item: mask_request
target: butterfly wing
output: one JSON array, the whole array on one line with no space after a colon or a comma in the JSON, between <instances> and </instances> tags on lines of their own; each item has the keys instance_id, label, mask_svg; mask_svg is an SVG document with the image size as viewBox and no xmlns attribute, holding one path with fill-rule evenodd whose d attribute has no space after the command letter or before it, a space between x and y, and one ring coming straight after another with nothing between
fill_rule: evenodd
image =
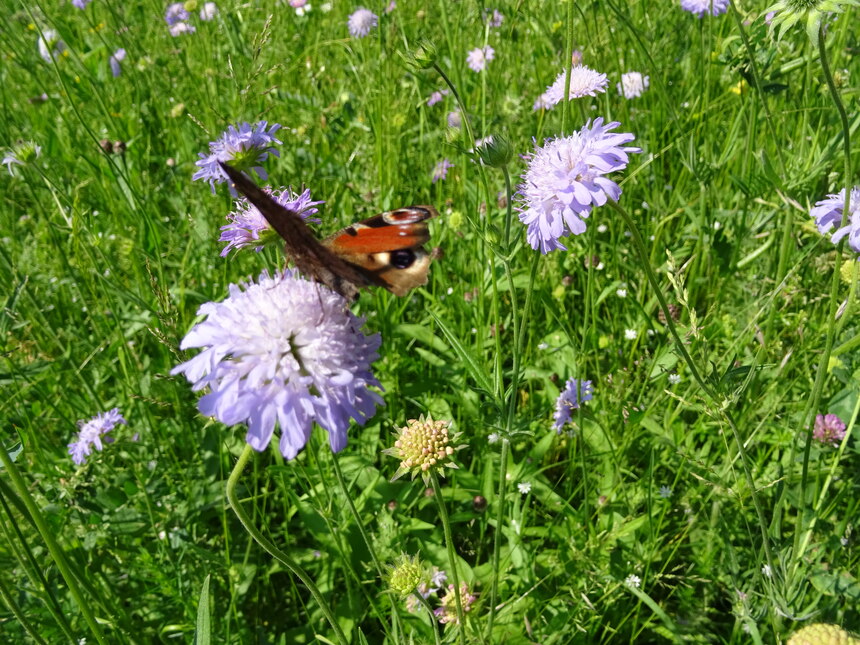
<instances>
[{"instance_id":1,"label":"butterfly wing","mask_svg":"<svg viewBox=\"0 0 860 645\"><path fill-rule=\"evenodd\" d=\"M304 222L299 214L280 205L243 174L230 166L219 162L221 167L228 176L236 189L246 197L260 212L272 227L284 240L286 254L292 259L299 271L308 277L321 283L350 300L356 297L360 288L371 283L364 274L317 239Z\"/></svg>"}]
</instances>

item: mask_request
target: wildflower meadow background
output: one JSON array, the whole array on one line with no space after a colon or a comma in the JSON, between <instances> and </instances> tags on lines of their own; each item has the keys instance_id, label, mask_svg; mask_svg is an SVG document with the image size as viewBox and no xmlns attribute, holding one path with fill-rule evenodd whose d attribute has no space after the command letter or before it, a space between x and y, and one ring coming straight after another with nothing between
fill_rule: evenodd
<instances>
[{"instance_id":1,"label":"wildflower meadow background","mask_svg":"<svg viewBox=\"0 0 860 645\"><path fill-rule=\"evenodd\" d=\"M775 643L847 643L860 624L858 383L857 258L860 251L860 179L857 172L860 22L856 0L671 0L352 2L339 1L5 1L0 41L0 140L1 418L0 525L0 641L11 643ZM279 240L256 210L232 192L219 161L243 170L322 237L378 212L416 204L432 205L429 282L402 298L372 287L351 303L290 269Z\"/></svg>"}]
</instances>

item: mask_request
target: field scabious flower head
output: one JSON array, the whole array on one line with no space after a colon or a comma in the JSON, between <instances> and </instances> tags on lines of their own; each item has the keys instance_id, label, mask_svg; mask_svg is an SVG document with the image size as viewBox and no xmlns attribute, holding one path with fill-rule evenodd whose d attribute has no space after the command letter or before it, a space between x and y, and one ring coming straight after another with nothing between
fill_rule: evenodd
<instances>
[{"instance_id":1,"label":"field scabious flower head","mask_svg":"<svg viewBox=\"0 0 860 645\"><path fill-rule=\"evenodd\" d=\"M715 16L725 13L729 5L730 0L680 0L681 8L701 18L709 14Z\"/></svg>"},{"instance_id":2,"label":"field scabious flower head","mask_svg":"<svg viewBox=\"0 0 860 645\"><path fill-rule=\"evenodd\" d=\"M621 124L614 122L604 125L602 118L597 118L569 137L547 140L542 147L537 146L519 188L521 203L519 218L527 227L527 238L531 246L544 254L557 249L567 249L558 240L570 234L579 235L586 231L584 219L588 218L593 206L601 206L611 199L616 202L622 193L619 186L605 175L627 167L629 152L640 152L639 148L622 145L635 139L632 134L609 132Z\"/></svg>"},{"instance_id":3,"label":"field scabious flower head","mask_svg":"<svg viewBox=\"0 0 860 645\"><path fill-rule=\"evenodd\" d=\"M221 234L219 241L229 242L220 253L221 257L226 257L232 249L239 249L253 245L258 253L269 242L280 241L280 237L271 227L265 218L256 207L243 197L235 202L236 210L226 215L229 223L221 228ZM319 219L310 217L318 212L317 206L324 201L312 201L309 189L305 189L301 194L296 194L290 189L272 190L268 188L263 190L279 204L308 221L319 223Z\"/></svg>"},{"instance_id":4,"label":"field scabious flower head","mask_svg":"<svg viewBox=\"0 0 860 645\"><path fill-rule=\"evenodd\" d=\"M114 52L109 59L109 63L113 77L118 77L121 73L121 62L125 59L126 55L125 49L121 48Z\"/></svg>"},{"instance_id":5,"label":"field scabious flower head","mask_svg":"<svg viewBox=\"0 0 860 645\"><path fill-rule=\"evenodd\" d=\"M785 645L857 645L860 640L838 626L833 624L819 623L808 625L795 632L787 641Z\"/></svg>"},{"instance_id":6,"label":"field scabious flower head","mask_svg":"<svg viewBox=\"0 0 860 645\"><path fill-rule=\"evenodd\" d=\"M817 46L819 37L819 29L822 21L829 15L843 12L845 8L860 5L860 1L856 0L779 0L764 11L772 16L769 23L771 33L776 31L778 38L787 30L800 23L804 24L808 36L814 45Z\"/></svg>"},{"instance_id":7,"label":"field scabious flower head","mask_svg":"<svg viewBox=\"0 0 860 645\"><path fill-rule=\"evenodd\" d=\"M649 76L644 76L638 72L629 72L622 75L621 82L617 84L618 93L627 99L638 98L649 86Z\"/></svg>"},{"instance_id":8,"label":"field scabious flower head","mask_svg":"<svg viewBox=\"0 0 860 645\"><path fill-rule=\"evenodd\" d=\"M459 621L456 604L456 597L453 584L449 584L447 594L441 599L441 606L433 612L441 624L452 624L459 625ZM477 599L477 595L470 593L467 582L460 583L460 593L462 609L464 614L469 612Z\"/></svg>"},{"instance_id":9,"label":"field scabious flower head","mask_svg":"<svg viewBox=\"0 0 860 645\"><path fill-rule=\"evenodd\" d=\"M367 36L373 28L377 26L378 18L376 14L366 8L360 7L348 17L348 31L352 37L359 38Z\"/></svg>"},{"instance_id":10,"label":"field scabious flower head","mask_svg":"<svg viewBox=\"0 0 860 645\"><path fill-rule=\"evenodd\" d=\"M410 419L405 426L399 429L393 448L383 449L383 453L398 459L401 463L391 482L410 472L413 479L420 473L425 485L429 485L432 471L444 477L444 467L459 468L450 458L463 446L452 445L460 438L460 433L450 434L449 429L449 422L445 420L434 420L429 415L426 419L422 416L417 419Z\"/></svg>"},{"instance_id":11,"label":"field scabious flower head","mask_svg":"<svg viewBox=\"0 0 860 645\"><path fill-rule=\"evenodd\" d=\"M484 9L483 14L483 18L490 28L499 28L503 23L504 19L504 15L497 9L493 9L491 13L489 9Z\"/></svg>"},{"instance_id":12,"label":"field scabious flower head","mask_svg":"<svg viewBox=\"0 0 860 645\"><path fill-rule=\"evenodd\" d=\"M446 96L451 92L447 89L442 89L444 90L435 91L429 96L426 103L428 107L432 106L442 101L444 96Z\"/></svg>"},{"instance_id":13,"label":"field scabious flower head","mask_svg":"<svg viewBox=\"0 0 860 645\"><path fill-rule=\"evenodd\" d=\"M99 451L103 449L102 435L106 434L119 424L128 424L117 407L106 412L100 413L86 421L82 420L78 422L79 431L77 441L68 445L68 451L74 463L79 465L85 462L86 457L90 455L93 447ZM110 443L113 439L105 438L105 443Z\"/></svg>"},{"instance_id":14,"label":"field scabious flower head","mask_svg":"<svg viewBox=\"0 0 860 645\"><path fill-rule=\"evenodd\" d=\"M240 124L238 128L231 125L219 138L209 144L210 154L199 153L200 159L195 163L200 169L193 175L192 180L203 179L209 181L214 194L215 184L227 181L228 177L220 167L219 162L225 162L241 171L254 170L264 181L268 177L261 165L270 155L280 156L278 151L271 145L283 143L274 136L276 132L281 126L274 123L270 128L265 120L253 126L246 122Z\"/></svg>"},{"instance_id":15,"label":"field scabious flower head","mask_svg":"<svg viewBox=\"0 0 860 645\"><path fill-rule=\"evenodd\" d=\"M165 20L168 26L173 26L181 22L187 21L190 17L189 13L182 2L177 2L169 5L165 12Z\"/></svg>"},{"instance_id":16,"label":"field scabious flower head","mask_svg":"<svg viewBox=\"0 0 860 645\"><path fill-rule=\"evenodd\" d=\"M24 166L35 161L41 155L41 147L37 144L31 141L27 141L19 143L5 153L1 163L6 166L10 175L14 175L13 170L14 165Z\"/></svg>"},{"instance_id":17,"label":"field scabious flower head","mask_svg":"<svg viewBox=\"0 0 860 645\"><path fill-rule=\"evenodd\" d=\"M205 21L209 21L213 20L218 13L218 9L215 2L206 2L201 9L199 15L201 20Z\"/></svg>"},{"instance_id":18,"label":"field scabious flower head","mask_svg":"<svg viewBox=\"0 0 860 645\"><path fill-rule=\"evenodd\" d=\"M830 414L822 415L820 414L816 416L813 432L813 438L821 443L834 446L838 446L845 436L846 425L836 414Z\"/></svg>"},{"instance_id":19,"label":"field scabious flower head","mask_svg":"<svg viewBox=\"0 0 860 645\"><path fill-rule=\"evenodd\" d=\"M417 556L411 557L405 554L401 554L390 569L388 576L388 581L389 587L403 597L407 596L413 593L421 582L424 576L423 568L419 559Z\"/></svg>"},{"instance_id":20,"label":"field scabious flower head","mask_svg":"<svg viewBox=\"0 0 860 645\"><path fill-rule=\"evenodd\" d=\"M579 408L582 403L593 399L593 390L591 381L581 381L571 378L566 383L565 389L561 393L556 402L556 406L554 427L559 434L563 428L570 421L573 410Z\"/></svg>"},{"instance_id":21,"label":"field scabious flower head","mask_svg":"<svg viewBox=\"0 0 860 645\"><path fill-rule=\"evenodd\" d=\"M62 55L66 48L64 41L61 40L57 31L52 29L47 29L42 32L37 44L40 55L45 61L49 63L54 59Z\"/></svg>"},{"instance_id":22,"label":"field scabious flower head","mask_svg":"<svg viewBox=\"0 0 860 645\"><path fill-rule=\"evenodd\" d=\"M467 55L467 66L475 72L481 72L485 69L488 62L494 60L495 51L491 46L487 45L483 47L471 50Z\"/></svg>"},{"instance_id":23,"label":"field scabious flower head","mask_svg":"<svg viewBox=\"0 0 860 645\"><path fill-rule=\"evenodd\" d=\"M331 449L336 453L345 447L351 418L361 424L374 414L382 398L369 388L381 386L370 370L380 344L379 334L367 336L360 330L364 320L355 317L342 296L288 271L270 276L265 271L257 281L229 287L230 295L225 301L204 303L197 313L207 317L191 329L182 341L180 349L201 348L202 352L171 370L172 375L183 373L197 392L208 387L210 391L197 402L202 415L213 416L226 425L247 424L246 442L253 448L262 452L270 443L277 423L280 428L280 451L286 459L293 459L308 441L314 421L328 432Z\"/></svg>"},{"instance_id":24,"label":"field scabious flower head","mask_svg":"<svg viewBox=\"0 0 860 645\"><path fill-rule=\"evenodd\" d=\"M72 5L77 8L83 11L92 0L72 0Z\"/></svg>"},{"instance_id":25,"label":"field scabious flower head","mask_svg":"<svg viewBox=\"0 0 860 645\"><path fill-rule=\"evenodd\" d=\"M848 246L856 253L860 253L860 186L854 186L850 193L849 216L845 227L841 227L842 218L844 214L846 190L844 189L837 194L831 194L824 200L820 201L811 209L810 214L815 220L820 233L825 234L832 229L836 228L830 239L836 245L843 237L848 236Z\"/></svg>"},{"instance_id":26,"label":"field scabious flower head","mask_svg":"<svg viewBox=\"0 0 860 645\"><path fill-rule=\"evenodd\" d=\"M603 94L608 84L607 74L600 73L582 65L572 66L568 100L590 96L596 96L598 92ZM564 96L566 71L562 71L544 93L546 100L552 107L563 101Z\"/></svg>"},{"instance_id":27,"label":"field scabious flower head","mask_svg":"<svg viewBox=\"0 0 860 645\"><path fill-rule=\"evenodd\" d=\"M436 183L438 181L446 179L448 170L455 166L446 158L436 163L433 170L431 179L432 183Z\"/></svg>"}]
</instances>

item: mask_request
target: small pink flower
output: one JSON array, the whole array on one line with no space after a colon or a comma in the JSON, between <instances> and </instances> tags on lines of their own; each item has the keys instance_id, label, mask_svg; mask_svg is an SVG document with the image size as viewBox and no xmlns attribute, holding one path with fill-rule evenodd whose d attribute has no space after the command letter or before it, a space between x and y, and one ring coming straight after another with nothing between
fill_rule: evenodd
<instances>
[{"instance_id":1,"label":"small pink flower","mask_svg":"<svg viewBox=\"0 0 860 645\"><path fill-rule=\"evenodd\" d=\"M845 435L846 424L836 415L832 414L821 415L820 414L816 416L814 425L813 438L821 443L836 446L841 442Z\"/></svg>"}]
</instances>

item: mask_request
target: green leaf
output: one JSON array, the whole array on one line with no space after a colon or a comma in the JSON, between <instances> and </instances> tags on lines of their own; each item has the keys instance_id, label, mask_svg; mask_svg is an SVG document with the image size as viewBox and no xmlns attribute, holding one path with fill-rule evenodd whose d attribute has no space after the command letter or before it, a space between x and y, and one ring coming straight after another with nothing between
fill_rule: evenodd
<instances>
[{"instance_id":1,"label":"green leaf","mask_svg":"<svg viewBox=\"0 0 860 645\"><path fill-rule=\"evenodd\" d=\"M197 619L194 640L194 645L208 645L211 641L211 626L209 606L209 587L211 575L207 575L201 589L198 601Z\"/></svg>"}]
</instances>

